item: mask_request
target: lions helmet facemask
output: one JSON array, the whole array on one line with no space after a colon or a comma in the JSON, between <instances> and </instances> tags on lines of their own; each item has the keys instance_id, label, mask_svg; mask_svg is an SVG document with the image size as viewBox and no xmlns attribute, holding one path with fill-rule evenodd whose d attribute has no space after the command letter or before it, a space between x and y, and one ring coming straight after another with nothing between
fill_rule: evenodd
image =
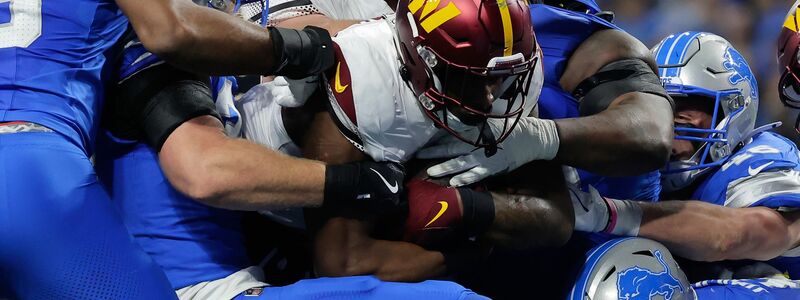
<instances>
[{"instance_id":1,"label":"lions helmet facemask","mask_svg":"<svg viewBox=\"0 0 800 300\"><path fill-rule=\"evenodd\" d=\"M578 279L568 297L571 300L633 299L637 296L648 299L695 300L696 295L686 276L672 256L667 248L657 242L647 239L630 237L611 240L598 246L591 250Z\"/></svg>"},{"instance_id":2,"label":"lions helmet facemask","mask_svg":"<svg viewBox=\"0 0 800 300\"><path fill-rule=\"evenodd\" d=\"M749 66L743 57L727 40L714 34L699 32L686 32L669 36L661 41L652 51L659 66L659 74L668 93L677 101L713 101L713 110L710 128L694 128L677 124L675 130L675 139L690 141L698 145L696 152L690 159L670 162L662 172L662 184L665 191L673 191L684 188L711 168L723 164L737 148L746 143L754 131L759 99L757 82Z\"/></svg>"},{"instance_id":3,"label":"lions helmet facemask","mask_svg":"<svg viewBox=\"0 0 800 300\"><path fill-rule=\"evenodd\" d=\"M542 72L533 70L541 69L540 53L533 31L528 4L520 0L450 0L444 1L400 0L396 12L396 38L402 62L401 75L414 92L428 117L437 125L461 140L477 147L485 147L489 154L506 138L523 114L530 113L537 100L526 99L530 94L538 95L543 79ZM453 128L453 118L447 116L455 110L459 111L458 122L478 128L477 138ZM491 118L504 120L503 130L496 137L485 122ZM478 93L487 93L480 88L494 85L490 101L466 100Z\"/></svg>"}]
</instances>

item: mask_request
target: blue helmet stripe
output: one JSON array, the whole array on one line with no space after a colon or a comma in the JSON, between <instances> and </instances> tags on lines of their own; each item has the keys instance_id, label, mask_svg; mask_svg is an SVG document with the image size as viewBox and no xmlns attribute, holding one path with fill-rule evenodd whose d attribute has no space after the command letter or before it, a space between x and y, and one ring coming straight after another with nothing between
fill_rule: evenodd
<instances>
[{"instance_id":1,"label":"blue helmet stripe","mask_svg":"<svg viewBox=\"0 0 800 300\"><path fill-rule=\"evenodd\" d=\"M588 257L583 269L584 271L580 274L579 279L576 283L568 298L572 300L583 300L583 296L586 292L587 286L587 280L589 279L589 275L593 272L599 260L612 248L618 244L635 237L628 237L626 238L621 238L609 241L595 248L589 252Z\"/></svg>"},{"instance_id":2,"label":"blue helmet stripe","mask_svg":"<svg viewBox=\"0 0 800 300\"><path fill-rule=\"evenodd\" d=\"M668 64L672 65L681 63L685 57L687 51L692 42L700 33L698 32L686 32L681 34L681 38L674 44L674 48L670 50L669 55L669 60ZM667 77L676 77L680 75L680 68L668 68L666 74Z\"/></svg>"},{"instance_id":3,"label":"blue helmet stripe","mask_svg":"<svg viewBox=\"0 0 800 300\"><path fill-rule=\"evenodd\" d=\"M667 64L667 60L669 52L665 49L671 49L676 40L677 35L671 35L665 39L660 46L655 56L656 62L659 66ZM666 76L666 69L661 67L660 72L660 76Z\"/></svg>"},{"instance_id":4,"label":"blue helmet stripe","mask_svg":"<svg viewBox=\"0 0 800 300\"><path fill-rule=\"evenodd\" d=\"M676 38L667 50L666 54L666 58L663 65L670 65L675 64L680 62L675 54L675 50L680 44L684 42L685 39L688 35L688 33L682 33L676 37ZM672 75L674 68L668 68L664 70L664 77L674 76L676 75Z\"/></svg>"}]
</instances>

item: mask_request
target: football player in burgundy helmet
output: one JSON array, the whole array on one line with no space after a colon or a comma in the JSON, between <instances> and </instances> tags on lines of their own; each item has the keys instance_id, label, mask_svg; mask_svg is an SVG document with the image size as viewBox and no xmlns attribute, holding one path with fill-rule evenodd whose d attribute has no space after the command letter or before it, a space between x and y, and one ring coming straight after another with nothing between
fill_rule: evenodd
<instances>
[{"instance_id":1,"label":"football player in burgundy helmet","mask_svg":"<svg viewBox=\"0 0 800 300\"><path fill-rule=\"evenodd\" d=\"M245 137L288 152L333 163L367 159L382 161L407 162L421 148L433 141L449 135L474 149L484 148L489 156L496 145L508 136L516 123L531 114L543 82L542 65L526 2L517 0L474 0L434 1L399 1L397 14L358 24L341 31L334 38L335 66L324 75L327 110L315 115L311 126L297 138L291 138L296 129L291 125L293 109L281 108L269 97L269 88L251 91L242 100ZM445 188L419 179L409 184L410 214L405 230L405 239L423 244L451 235L492 237L490 241L519 247L563 244L571 233L572 214L570 205L563 205L568 194L559 179L548 185L539 196L513 196L480 192L467 188ZM446 270L442 253L425 249L409 243L372 239L362 222L333 217L320 228L316 243L317 272L324 275L376 274L382 278L394 280L417 280L440 274ZM540 171L554 178L560 178L560 167L553 167L554 172ZM385 186L390 190L403 183L387 181ZM302 109L309 109L315 102L309 101ZM507 226L514 219L519 226Z\"/></svg>"},{"instance_id":2,"label":"football player in burgundy helmet","mask_svg":"<svg viewBox=\"0 0 800 300\"><path fill-rule=\"evenodd\" d=\"M800 1L796 1L791 7L781 31L777 44L777 56L781 75L778 88L781 101L785 106L800 110L800 24L797 19L797 13L800 8ZM800 115L798 115L795 124L795 128L800 128Z\"/></svg>"}]
</instances>

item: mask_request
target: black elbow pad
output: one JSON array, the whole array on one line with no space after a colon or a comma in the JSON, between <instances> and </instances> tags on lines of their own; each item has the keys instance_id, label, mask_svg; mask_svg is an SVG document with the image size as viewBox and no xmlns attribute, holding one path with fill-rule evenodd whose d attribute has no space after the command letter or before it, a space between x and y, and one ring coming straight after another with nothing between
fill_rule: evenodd
<instances>
[{"instance_id":1,"label":"black elbow pad","mask_svg":"<svg viewBox=\"0 0 800 300\"><path fill-rule=\"evenodd\" d=\"M210 115L219 118L214 101L211 95L208 77L189 73L166 64L162 64L143 71L130 77L112 88L112 92L103 114L103 126L116 136L123 139L143 141L159 152L167 138L178 126L191 119L199 116Z\"/></svg>"},{"instance_id":2,"label":"black elbow pad","mask_svg":"<svg viewBox=\"0 0 800 300\"><path fill-rule=\"evenodd\" d=\"M602 68L594 75L581 82L573 92L573 96L580 101L579 110L581 116L589 116L606 110L613 101L622 95L633 92L638 92L652 94L665 98L674 109L674 103L664 88L660 79L653 71L646 62L640 59L631 58L612 62Z\"/></svg>"}]
</instances>

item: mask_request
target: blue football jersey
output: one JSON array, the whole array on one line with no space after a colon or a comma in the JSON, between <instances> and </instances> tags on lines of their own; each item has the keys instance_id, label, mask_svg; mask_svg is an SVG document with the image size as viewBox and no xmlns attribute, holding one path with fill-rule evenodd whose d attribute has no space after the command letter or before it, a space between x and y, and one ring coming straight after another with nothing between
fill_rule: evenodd
<instances>
[{"instance_id":1,"label":"blue football jersey","mask_svg":"<svg viewBox=\"0 0 800 300\"><path fill-rule=\"evenodd\" d=\"M800 283L788 279L772 278L764 278L760 279L715 280L709 280L696 283L692 286L695 290L698 300L781 300L800 299Z\"/></svg>"},{"instance_id":2,"label":"blue football jersey","mask_svg":"<svg viewBox=\"0 0 800 300\"><path fill-rule=\"evenodd\" d=\"M560 79L564 72L569 59L577 48L590 36L597 31L609 29L614 30L622 30L616 26L599 17L589 14L570 11L543 4L531 4L530 8L535 32L544 56L542 60L544 66L545 80L538 104L540 117L547 119L558 119L579 117L578 102L568 91L563 90L560 84ZM578 170L582 185L593 185L603 196L620 199L629 199L647 201L656 201L661 190L659 171L654 171L640 176L622 177L607 177L598 175L582 170ZM596 12L600 9L594 1L580 1Z\"/></svg>"},{"instance_id":3,"label":"blue football jersey","mask_svg":"<svg viewBox=\"0 0 800 300\"><path fill-rule=\"evenodd\" d=\"M80 0L62 1L16 0L0 3L0 121L30 121L46 126L61 134L83 149L87 154L91 153L93 136L96 131L104 90L104 81L110 78L108 58L113 55L114 45L127 29L128 22L113 0Z\"/></svg>"},{"instance_id":4,"label":"blue football jersey","mask_svg":"<svg viewBox=\"0 0 800 300\"><path fill-rule=\"evenodd\" d=\"M244 239L241 226L242 216L241 212L210 207L187 197L175 190L164 175L158 162L158 154L144 142L121 139L104 130L98 139L97 171L121 211L125 223L135 240L153 259L163 269L173 288L177 289L202 282L219 279L250 266L244 245ZM241 128L241 121L233 103L233 94L236 90L236 80L232 77L212 77L210 88L217 108L229 136L238 136ZM145 50L137 39L133 38L126 45L118 67L118 81L123 81L143 71L164 64L163 60Z\"/></svg>"},{"instance_id":5,"label":"blue football jersey","mask_svg":"<svg viewBox=\"0 0 800 300\"><path fill-rule=\"evenodd\" d=\"M800 208L800 154L795 144L780 135L770 132L764 132L755 136L751 142L735 153L731 157L726 163L719 167L705 179L694 193L692 199L730 207L749 207L760 206L778 209L795 209ZM800 279L800 252L796 249L768 262L793 279Z\"/></svg>"},{"instance_id":6,"label":"blue football jersey","mask_svg":"<svg viewBox=\"0 0 800 300\"><path fill-rule=\"evenodd\" d=\"M795 208L800 207L800 192L798 188L796 172L800 171L800 157L794 143L776 133L764 132L755 136L751 142L732 155L730 159L707 177L695 191L692 198L719 205L734 207L764 206L773 208L788 207Z\"/></svg>"}]
</instances>

